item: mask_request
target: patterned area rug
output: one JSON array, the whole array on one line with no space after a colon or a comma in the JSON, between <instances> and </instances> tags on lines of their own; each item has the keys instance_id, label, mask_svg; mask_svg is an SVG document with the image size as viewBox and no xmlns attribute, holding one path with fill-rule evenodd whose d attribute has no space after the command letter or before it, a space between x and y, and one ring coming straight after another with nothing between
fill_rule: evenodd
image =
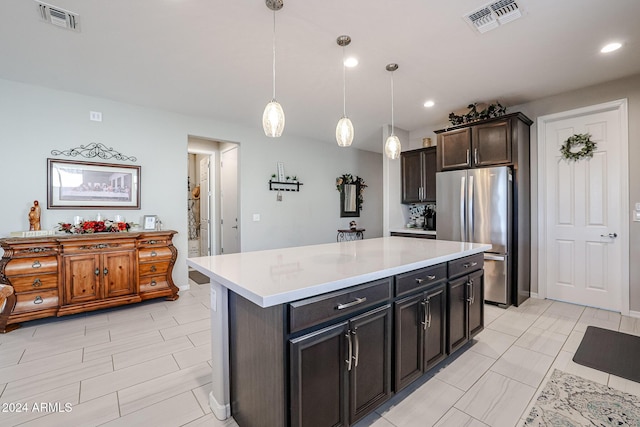
<instances>
[{"instance_id":1,"label":"patterned area rug","mask_svg":"<svg viewBox=\"0 0 640 427\"><path fill-rule=\"evenodd\" d=\"M541 393L525 422L525 426L640 426L640 398L608 387L577 376L571 375L556 369Z\"/></svg>"}]
</instances>

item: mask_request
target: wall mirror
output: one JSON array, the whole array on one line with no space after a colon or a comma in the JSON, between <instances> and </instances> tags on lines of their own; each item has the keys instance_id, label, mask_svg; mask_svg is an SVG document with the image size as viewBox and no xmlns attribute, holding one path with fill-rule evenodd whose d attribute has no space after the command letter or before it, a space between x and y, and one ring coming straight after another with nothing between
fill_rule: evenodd
<instances>
[{"instance_id":1,"label":"wall mirror","mask_svg":"<svg viewBox=\"0 0 640 427\"><path fill-rule=\"evenodd\" d=\"M341 199L340 203L341 207L341 217L360 217L360 207L358 201L358 195L360 192L360 184L356 182L357 183L345 184L342 185L341 194Z\"/></svg>"}]
</instances>

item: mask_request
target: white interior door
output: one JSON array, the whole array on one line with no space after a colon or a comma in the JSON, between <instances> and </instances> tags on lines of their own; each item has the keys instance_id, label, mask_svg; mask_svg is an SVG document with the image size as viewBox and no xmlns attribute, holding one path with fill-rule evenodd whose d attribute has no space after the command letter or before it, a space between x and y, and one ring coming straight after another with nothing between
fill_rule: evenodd
<instances>
[{"instance_id":1,"label":"white interior door","mask_svg":"<svg viewBox=\"0 0 640 427\"><path fill-rule=\"evenodd\" d=\"M200 160L200 209L199 213L200 217L200 256L207 256L211 255L211 238L210 215L210 197L211 193L210 188L210 158L207 157Z\"/></svg>"},{"instance_id":2,"label":"white interior door","mask_svg":"<svg viewBox=\"0 0 640 427\"><path fill-rule=\"evenodd\" d=\"M238 217L238 177L237 173L238 151L238 147L222 152L221 157L221 222L221 250L223 254L235 253L240 252L240 233Z\"/></svg>"},{"instance_id":3,"label":"white interior door","mask_svg":"<svg viewBox=\"0 0 640 427\"><path fill-rule=\"evenodd\" d=\"M623 272L629 268L624 259L629 253L624 247L628 227L626 221L627 188L626 155L626 141L623 137L623 118L620 109L596 110L579 113L568 112L565 116L541 121L539 131L544 132L544 168L538 171L546 180L544 191L544 217L542 223L546 229L543 241L546 247L541 247L541 287L546 285L547 298L617 311L623 310L623 293L626 288L628 309L628 287ZM566 162L560 155L560 148L571 135L589 133L598 146L592 158Z\"/></svg>"}]
</instances>

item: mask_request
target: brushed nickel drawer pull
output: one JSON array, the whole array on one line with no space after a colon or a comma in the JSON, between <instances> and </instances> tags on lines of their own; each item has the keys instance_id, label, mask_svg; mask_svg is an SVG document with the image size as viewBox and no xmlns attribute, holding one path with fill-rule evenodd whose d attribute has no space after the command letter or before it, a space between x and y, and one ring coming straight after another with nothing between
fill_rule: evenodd
<instances>
[{"instance_id":1,"label":"brushed nickel drawer pull","mask_svg":"<svg viewBox=\"0 0 640 427\"><path fill-rule=\"evenodd\" d=\"M472 263L467 263L463 264L463 267L466 268L477 266L479 264L476 262L470 262Z\"/></svg>"},{"instance_id":2,"label":"brushed nickel drawer pull","mask_svg":"<svg viewBox=\"0 0 640 427\"><path fill-rule=\"evenodd\" d=\"M150 255L152 257L156 257L157 255L156 251L152 251Z\"/></svg>"},{"instance_id":3,"label":"brushed nickel drawer pull","mask_svg":"<svg viewBox=\"0 0 640 427\"><path fill-rule=\"evenodd\" d=\"M435 279L437 277L434 275L428 275L427 277L428 281L429 279L430 281Z\"/></svg>"},{"instance_id":4,"label":"brushed nickel drawer pull","mask_svg":"<svg viewBox=\"0 0 640 427\"><path fill-rule=\"evenodd\" d=\"M361 298L357 298L353 301L348 303L342 304L338 304L336 308L338 310L340 310L352 307L360 304L366 301L367 300L366 296Z\"/></svg>"},{"instance_id":5,"label":"brushed nickel drawer pull","mask_svg":"<svg viewBox=\"0 0 640 427\"><path fill-rule=\"evenodd\" d=\"M421 278L417 278L415 279L416 283L421 284L423 283L421 282L425 281Z\"/></svg>"},{"instance_id":6,"label":"brushed nickel drawer pull","mask_svg":"<svg viewBox=\"0 0 640 427\"><path fill-rule=\"evenodd\" d=\"M41 296L36 296L33 302L34 304L38 305L43 303L44 302Z\"/></svg>"},{"instance_id":7,"label":"brushed nickel drawer pull","mask_svg":"<svg viewBox=\"0 0 640 427\"><path fill-rule=\"evenodd\" d=\"M37 260L33 262L32 267L33 268L39 268L41 267L41 263Z\"/></svg>"},{"instance_id":8,"label":"brushed nickel drawer pull","mask_svg":"<svg viewBox=\"0 0 640 427\"><path fill-rule=\"evenodd\" d=\"M156 265L152 265L150 269L151 272L156 272L157 270Z\"/></svg>"},{"instance_id":9,"label":"brushed nickel drawer pull","mask_svg":"<svg viewBox=\"0 0 640 427\"><path fill-rule=\"evenodd\" d=\"M157 284L156 280L154 278L152 281L151 279L150 286L156 286Z\"/></svg>"}]
</instances>

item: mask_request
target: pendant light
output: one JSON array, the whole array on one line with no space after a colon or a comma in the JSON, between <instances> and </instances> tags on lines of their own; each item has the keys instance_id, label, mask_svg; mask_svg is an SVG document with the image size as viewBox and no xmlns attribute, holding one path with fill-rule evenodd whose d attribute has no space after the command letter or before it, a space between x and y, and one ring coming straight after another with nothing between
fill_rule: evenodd
<instances>
[{"instance_id":1,"label":"pendant light","mask_svg":"<svg viewBox=\"0 0 640 427\"><path fill-rule=\"evenodd\" d=\"M336 127L336 138L337 144L341 147L347 147L351 145L354 137L354 129L351 120L346 115L346 75L345 54L344 56L345 46L350 45L351 39L348 35L342 35L337 38L337 44L343 48L343 62L342 60L343 68L343 115Z\"/></svg>"},{"instance_id":2,"label":"pendant light","mask_svg":"<svg viewBox=\"0 0 640 427\"><path fill-rule=\"evenodd\" d=\"M281 106L276 100L276 91L275 87L276 77L276 67L275 63L276 59L275 38L276 34L275 17L275 12L279 10L283 7L283 0L265 0L267 7L273 11L273 59L272 63L273 67L273 93L272 100L266 106L262 117L263 128L266 136L271 137L281 137L285 123L285 119L284 112Z\"/></svg>"},{"instance_id":3,"label":"pendant light","mask_svg":"<svg viewBox=\"0 0 640 427\"><path fill-rule=\"evenodd\" d=\"M385 153L388 158L394 160L399 158L401 150L401 144L399 139L394 133L394 95L393 76L393 72L398 69L398 64L392 63L386 66L386 70L391 72L391 134L386 140L384 148Z\"/></svg>"}]
</instances>

